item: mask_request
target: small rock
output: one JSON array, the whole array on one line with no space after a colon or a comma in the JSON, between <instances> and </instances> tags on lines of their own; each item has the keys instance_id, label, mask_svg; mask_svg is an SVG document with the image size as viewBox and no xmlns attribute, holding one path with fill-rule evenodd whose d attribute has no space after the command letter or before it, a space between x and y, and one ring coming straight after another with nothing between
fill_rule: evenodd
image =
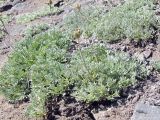
<instances>
[{"instance_id":1,"label":"small rock","mask_svg":"<svg viewBox=\"0 0 160 120\"><path fill-rule=\"evenodd\" d=\"M148 86L144 86L143 89L144 90L148 89Z\"/></svg>"},{"instance_id":2,"label":"small rock","mask_svg":"<svg viewBox=\"0 0 160 120\"><path fill-rule=\"evenodd\" d=\"M127 99L128 100L132 99L134 96L135 95L130 94Z\"/></svg>"},{"instance_id":3,"label":"small rock","mask_svg":"<svg viewBox=\"0 0 160 120\"><path fill-rule=\"evenodd\" d=\"M150 89L151 92L152 90L153 94L155 90L156 92L157 86L151 86Z\"/></svg>"},{"instance_id":4,"label":"small rock","mask_svg":"<svg viewBox=\"0 0 160 120\"><path fill-rule=\"evenodd\" d=\"M156 15L160 15L160 9L157 9L156 11Z\"/></svg>"},{"instance_id":5,"label":"small rock","mask_svg":"<svg viewBox=\"0 0 160 120\"><path fill-rule=\"evenodd\" d=\"M107 116L108 117L109 117L109 113L108 115L106 111L101 111L95 114L93 114L96 120L105 120Z\"/></svg>"},{"instance_id":6,"label":"small rock","mask_svg":"<svg viewBox=\"0 0 160 120\"><path fill-rule=\"evenodd\" d=\"M147 59L151 57L152 55L152 51L151 50L147 50L143 52L145 58Z\"/></svg>"},{"instance_id":7,"label":"small rock","mask_svg":"<svg viewBox=\"0 0 160 120\"><path fill-rule=\"evenodd\" d=\"M156 42L158 44L160 44L160 36L158 36L158 38ZM159 33L158 35L160 35Z\"/></svg>"},{"instance_id":8,"label":"small rock","mask_svg":"<svg viewBox=\"0 0 160 120\"><path fill-rule=\"evenodd\" d=\"M128 39L126 39L124 42L124 44L128 45L132 42Z\"/></svg>"},{"instance_id":9,"label":"small rock","mask_svg":"<svg viewBox=\"0 0 160 120\"><path fill-rule=\"evenodd\" d=\"M137 96L133 98L132 103L134 104L135 103L140 99L140 95L138 94Z\"/></svg>"},{"instance_id":10,"label":"small rock","mask_svg":"<svg viewBox=\"0 0 160 120\"><path fill-rule=\"evenodd\" d=\"M158 90L157 88L157 93L159 93L160 95L160 87Z\"/></svg>"},{"instance_id":11,"label":"small rock","mask_svg":"<svg viewBox=\"0 0 160 120\"><path fill-rule=\"evenodd\" d=\"M146 49L154 51L156 50L156 48L152 42L151 45L150 43L147 47L146 45Z\"/></svg>"},{"instance_id":12,"label":"small rock","mask_svg":"<svg viewBox=\"0 0 160 120\"><path fill-rule=\"evenodd\" d=\"M149 46L154 47L154 44L152 43L150 43Z\"/></svg>"},{"instance_id":13,"label":"small rock","mask_svg":"<svg viewBox=\"0 0 160 120\"><path fill-rule=\"evenodd\" d=\"M133 55L133 57L138 59L140 62L144 62L145 61L145 57L143 53L137 52Z\"/></svg>"},{"instance_id":14,"label":"small rock","mask_svg":"<svg viewBox=\"0 0 160 120\"><path fill-rule=\"evenodd\" d=\"M121 52L122 51L126 52L127 50L126 46L122 46L121 48Z\"/></svg>"},{"instance_id":15,"label":"small rock","mask_svg":"<svg viewBox=\"0 0 160 120\"><path fill-rule=\"evenodd\" d=\"M160 100L157 100L155 103L156 106L160 106Z\"/></svg>"},{"instance_id":16,"label":"small rock","mask_svg":"<svg viewBox=\"0 0 160 120\"><path fill-rule=\"evenodd\" d=\"M158 43L157 48L160 53L160 44L159 45Z\"/></svg>"},{"instance_id":17,"label":"small rock","mask_svg":"<svg viewBox=\"0 0 160 120\"><path fill-rule=\"evenodd\" d=\"M149 74L150 73L154 70L154 67L152 66L146 66L146 68Z\"/></svg>"}]
</instances>

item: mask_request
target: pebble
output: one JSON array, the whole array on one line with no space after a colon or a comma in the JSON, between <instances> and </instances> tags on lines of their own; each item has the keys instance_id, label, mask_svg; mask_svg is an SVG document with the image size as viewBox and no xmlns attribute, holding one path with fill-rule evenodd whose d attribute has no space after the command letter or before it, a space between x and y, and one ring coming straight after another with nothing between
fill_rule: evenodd
<instances>
[{"instance_id":1,"label":"pebble","mask_svg":"<svg viewBox=\"0 0 160 120\"><path fill-rule=\"evenodd\" d=\"M140 62L144 62L145 60L144 54L137 52L134 54L134 57L138 59Z\"/></svg>"},{"instance_id":2,"label":"pebble","mask_svg":"<svg viewBox=\"0 0 160 120\"><path fill-rule=\"evenodd\" d=\"M152 55L152 51L151 50L147 50L143 52L144 57L147 59L151 57Z\"/></svg>"},{"instance_id":3,"label":"pebble","mask_svg":"<svg viewBox=\"0 0 160 120\"><path fill-rule=\"evenodd\" d=\"M140 98L140 93L139 95L135 95L137 96L133 98L132 102L133 104L137 102Z\"/></svg>"}]
</instances>

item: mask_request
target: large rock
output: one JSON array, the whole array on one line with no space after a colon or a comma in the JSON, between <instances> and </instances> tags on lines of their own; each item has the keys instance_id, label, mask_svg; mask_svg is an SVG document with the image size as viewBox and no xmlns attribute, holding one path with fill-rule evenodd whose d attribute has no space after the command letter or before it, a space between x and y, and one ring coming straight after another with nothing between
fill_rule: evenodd
<instances>
[{"instance_id":1,"label":"large rock","mask_svg":"<svg viewBox=\"0 0 160 120\"><path fill-rule=\"evenodd\" d=\"M131 116L131 120L160 120L160 106L153 106L141 103L139 103L137 104L132 117Z\"/></svg>"}]
</instances>

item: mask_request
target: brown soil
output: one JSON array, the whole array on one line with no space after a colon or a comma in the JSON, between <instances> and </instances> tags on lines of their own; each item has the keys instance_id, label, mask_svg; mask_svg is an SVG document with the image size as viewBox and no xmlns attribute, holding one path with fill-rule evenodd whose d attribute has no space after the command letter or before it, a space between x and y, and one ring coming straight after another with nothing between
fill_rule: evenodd
<instances>
[{"instance_id":1,"label":"brown soil","mask_svg":"<svg viewBox=\"0 0 160 120\"><path fill-rule=\"evenodd\" d=\"M27 107L29 103L23 103L22 105L18 106L12 104L8 104L8 103L4 97L0 96L0 120L41 120L40 118L38 119L39 118L32 119L28 117L26 117L25 112Z\"/></svg>"}]
</instances>

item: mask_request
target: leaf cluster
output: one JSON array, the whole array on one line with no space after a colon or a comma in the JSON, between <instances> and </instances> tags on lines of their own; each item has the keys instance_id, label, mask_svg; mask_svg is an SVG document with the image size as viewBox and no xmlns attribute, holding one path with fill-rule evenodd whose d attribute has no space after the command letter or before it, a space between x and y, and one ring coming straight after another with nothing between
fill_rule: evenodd
<instances>
[{"instance_id":1,"label":"leaf cluster","mask_svg":"<svg viewBox=\"0 0 160 120\"><path fill-rule=\"evenodd\" d=\"M124 39L122 38L127 38L135 40L145 40L153 37L155 30L153 26L156 26L156 17L154 13L153 6L154 8L153 1L151 0L152 1L144 0L130 0L132 1L128 1L122 5L112 9L107 15L102 18L102 20L98 26L97 33L99 38L105 39L110 41L114 41Z\"/></svg>"},{"instance_id":2,"label":"leaf cluster","mask_svg":"<svg viewBox=\"0 0 160 120\"><path fill-rule=\"evenodd\" d=\"M64 22L63 29L65 32L67 29L67 34L72 38L74 38L74 32L77 28L80 29L81 32L83 37L91 37L99 22L99 21L105 12L105 10L101 7L91 6L87 6L89 7L84 7L80 9L80 11L76 9L64 18Z\"/></svg>"},{"instance_id":3,"label":"leaf cluster","mask_svg":"<svg viewBox=\"0 0 160 120\"><path fill-rule=\"evenodd\" d=\"M70 66L69 70L70 74L68 73L70 76L71 81L74 81L75 86L73 91L74 91L72 95L76 97L78 100L82 100L87 102L89 103L94 101L98 101L104 99L114 99L114 97L118 97L119 95L119 90L120 90L134 84L136 81L136 76L144 77L146 73L145 68L143 65L141 65L135 60L123 53L118 53L112 52L108 50L103 46L98 45L94 45L92 46L87 48L83 50L78 51L74 54L72 60L71 58Z\"/></svg>"}]
</instances>

